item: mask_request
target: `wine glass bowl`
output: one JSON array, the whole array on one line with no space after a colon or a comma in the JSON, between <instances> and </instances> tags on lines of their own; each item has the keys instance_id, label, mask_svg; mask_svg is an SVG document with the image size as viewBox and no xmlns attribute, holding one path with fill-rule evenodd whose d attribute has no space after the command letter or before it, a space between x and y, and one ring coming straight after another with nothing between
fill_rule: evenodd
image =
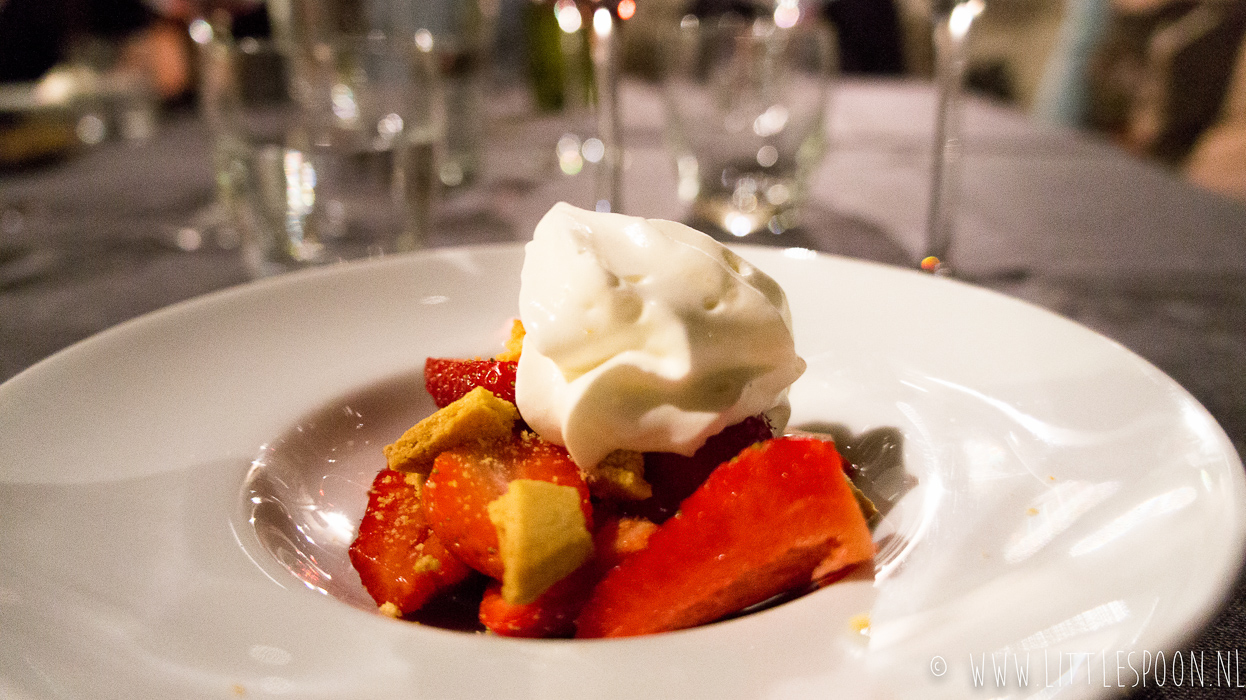
<instances>
[{"instance_id":1,"label":"wine glass bowl","mask_svg":"<svg viewBox=\"0 0 1246 700\"><path fill-rule=\"evenodd\" d=\"M756 234L781 234L795 225L811 172L826 151L826 113L835 65L834 39L830 27L817 17L779 11L797 9L782 4L773 12L750 18L732 14L709 17L685 16L673 32L665 62L664 91L669 139L678 170L678 196L690 205L694 219L732 237L743 238Z\"/></svg>"}]
</instances>

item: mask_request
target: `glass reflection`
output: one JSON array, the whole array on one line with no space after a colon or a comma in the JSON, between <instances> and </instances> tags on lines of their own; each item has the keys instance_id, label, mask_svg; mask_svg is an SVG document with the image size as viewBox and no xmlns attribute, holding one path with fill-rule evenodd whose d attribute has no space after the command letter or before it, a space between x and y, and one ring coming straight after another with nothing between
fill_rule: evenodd
<instances>
[{"instance_id":1,"label":"glass reflection","mask_svg":"<svg viewBox=\"0 0 1246 700\"><path fill-rule=\"evenodd\" d=\"M373 478L385 466L381 446L436 408L424 397L422 372L396 377L337 401L303 418L287 432L264 447L249 472L240 499L246 522L254 529L261 550L247 553L280 584L296 582L365 610L375 610L375 604L361 586L347 554Z\"/></svg>"},{"instance_id":2,"label":"glass reflection","mask_svg":"<svg viewBox=\"0 0 1246 700\"><path fill-rule=\"evenodd\" d=\"M1119 482L1092 483L1075 481L1067 481L1056 484L1032 502L1030 511L1032 515L1018 532L1014 532L1005 551L1005 559L1010 563L1018 563L1027 559L1051 542L1057 535L1066 530L1085 514L1119 490Z\"/></svg>"},{"instance_id":3,"label":"glass reflection","mask_svg":"<svg viewBox=\"0 0 1246 700\"><path fill-rule=\"evenodd\" d=\"M1114 600L1085 611L1020 640L1014 648L1021 651L1050 648L1062 643L1119 623L1129 619L1132 613L1128 605L1122 600Z\"/></svg>"},{"instance_id":4,"label":"glass reflection","mask_svg":"<svg viewBox=\"0 0 1246 700\"><path fill-rule=\"evenodd\" d=\"M1192 487L1186 486L1163 493L1139 504L1105 526L1076 543L1070 550L1070 556L1080 556L1096 550L1130 532L1140 525L1155 518L1178 511L1193 503L1197 496L1196 490Z\"/></svg>"},{"instance_id":5,"label":"glass reflection","mask_svg":"<svg viewBox=\"0 0 1246 700\"><path fill-rule=\"evenodd\" d=\"M1135 432L1139 427L1128 424L1113 431L1072 429L1052 424L1022 411L1012 405L968 387L934 377L928 377L930 382L967 395L997 410L1039 440L1053 447L1071 447L1088 446L1122 439L1126 435Z\"/></svg>"}]
</instances>

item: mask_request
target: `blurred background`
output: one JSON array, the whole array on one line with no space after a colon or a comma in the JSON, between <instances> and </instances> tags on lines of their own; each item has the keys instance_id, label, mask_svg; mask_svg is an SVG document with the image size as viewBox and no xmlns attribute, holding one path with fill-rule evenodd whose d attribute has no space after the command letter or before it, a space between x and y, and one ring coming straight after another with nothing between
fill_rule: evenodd
<instances>
[{"instance_id":1,"label":"blurred background","mask_svg":"<svg viewBox=\"0 0 1246 700\"><path fill-rule=\"evenodd\" d=\"M620 169L631 169L623 212L674 219L687 210L682 157L673 157L667 90L659 86L672 30L719 12L787 12L822 16L836 29L839 78L818 72L821 87L834 86L829 119L808 142L822 163L809 177L808 225L749 239L912 267L926 260L934 153L936 104L934 33L949 34L953 4L979 12L965 35L965 124L965 178L952 267L957 277L1050 309L1120 342L1181 383L1219 420L1241 454L1246 450L1246 0L326 0L0 0L0 381L81 340L136 316L270 273L250 263L247 231L290 237L302 247L320 226L320 246L355 245L342 259L409 248L522 241L553 202L614 206L610 129L597 120L611 104L628 117ZM251 137L247 96L297 102L285 92L320 85L313 111L331 123L326 145L277 118L281 143ZM438 77L439 105L368 103L369 85L413 84L431 60ZM399 35L413 55L340 51L307 31L361 32ZM1239 648L1246 622L1245 578L1230 607L1191 648ZM691 125L699 132L777 138L796 110L771 111L752 118ZM594 79L597 48L609 45L627 79L619 100ZM399 227L353 222L354 213L381 214L395 205L412 240L376 243L369 235ZM338 169L310 165L345 136L368 136L362 147L328 154ZM400 196L332 191L333 181L377 184ZM752 152L759 167L783 164L769 142ZM773 187L733 190L780 206ZM588 37L606 5L609 32ZM259 60L285 41L280 63ZM264 80L246 82L248 65ZM1137 698L1176 697L1153 690Z\"/></svg>"},{"instance_id":2,"label":"blurred background","mask_svg":"<svg viewBox=\"0 0 1246 700\"><path fill-rule=\"evenodd\" d=\"M968 89L1029 113L1035 119L1101 134L1127 150L1160 163L1203 187L1246 201L1246 0L990 0L969 36ZM69 146L115 138L141 140L157 127L161 113L193 108L197 81L188 23L208 11L228 11L238 36L262 36L270 33L270 13L288 11L290 0L181 0L0 0L0 164L7 168L27 166L64 152ZM838 30L841 72L928 78L932 70L930 0L829 0L821 9ZM543 30L538 15L551 9L553 0L482 0L474 4L491 50L487 80L508 84L526 81L533 85L535 109L552 106L539 87ZM705 12L748 3L738 0L625 0L624 70L633 76L655 78L659 27L690 10ZM106 105L85 123L47 118L57 97L73 90ZM425 0L408 3L424 23L449 22L462 0ZM344 18L352 6L357 14L366 2L333 2Z\"/></svg>"}]
</instances>

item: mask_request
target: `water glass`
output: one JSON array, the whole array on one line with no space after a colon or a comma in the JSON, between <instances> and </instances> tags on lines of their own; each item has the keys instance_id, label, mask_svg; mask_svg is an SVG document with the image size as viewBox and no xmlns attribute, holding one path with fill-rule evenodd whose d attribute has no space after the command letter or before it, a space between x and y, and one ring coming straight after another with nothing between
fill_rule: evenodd
<instances>
[{"instance_id":1,"label":"water glass","mask_svg":"<svg viewBox=\"0 0 1246 700\"><path fill-rule=\"evenodd\" d=\"M800 202L804 198L810 174L826 149L826 113L835 65L834 39L830 28L817 18L776 13L750 19L732 14L707 18L685 15L673 36L665 66L664 92L668 115L669 137L676 158L679 199L690 203L694 219L735 237L780 234L796 226Z\"/></svg>"},{"instance_id":2,"label":"water glass","mask_svg":"<svg viewBox=\"0 0 1246 700\"><path fill-rule=\"evenodd\" d=\"M434 57L446 114L437 173L442 184L450 188L471 183L479 173L483 158L483 115L487 89L486 77L499 8L497 0L266 0L274 38L292 51L309 51L344 36L381 34L394 37L420 37Z\"/></svg>"},{"instance_id":3,"label":"water glass","mask_svg":"<svg viewBox=\"0 0 1246 700\"><path fill-rule=\"evenodd\" d=\"M191 28L200 53L202 110L213 135L217 194L229 222L240 233L246 262L253 275L263 276L301 267L419 248L428 230L432 198L439 109L432 58L411 37L401 40L376 36L319 43L309 51L281 50L278 45L248 38L235 41L226 31L200 26Z\"/></svg>"}]
</instances>

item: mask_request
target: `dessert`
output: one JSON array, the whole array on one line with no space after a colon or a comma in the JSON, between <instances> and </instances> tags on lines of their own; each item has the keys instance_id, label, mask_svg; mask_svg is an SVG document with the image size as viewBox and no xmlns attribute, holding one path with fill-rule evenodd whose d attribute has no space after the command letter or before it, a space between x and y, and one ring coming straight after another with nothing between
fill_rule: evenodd
<instances>
[{"instance_id":1,"label":"dessert","mask_svg":"<svg viewBox=\"0 0 1246 700\"><path fill-rule=\"evenodd\" d=\"M805 369L795 351L786 299L775 282L714 240L681 224L590 212L559 203L538 224L521 272L520 316L506 350L491 360L428 358L425 385L440 408L385 449L388 467L377 475L350 559L382 613L412 617L464 587L477 591L476 613L484 627L500 635L538 637L628 636L674 630L712 622L781 594L815 588L874 555L870 533L833 444L808 437L773 436L787 419L786 389Z\"/></svg>"}]
</instances>

